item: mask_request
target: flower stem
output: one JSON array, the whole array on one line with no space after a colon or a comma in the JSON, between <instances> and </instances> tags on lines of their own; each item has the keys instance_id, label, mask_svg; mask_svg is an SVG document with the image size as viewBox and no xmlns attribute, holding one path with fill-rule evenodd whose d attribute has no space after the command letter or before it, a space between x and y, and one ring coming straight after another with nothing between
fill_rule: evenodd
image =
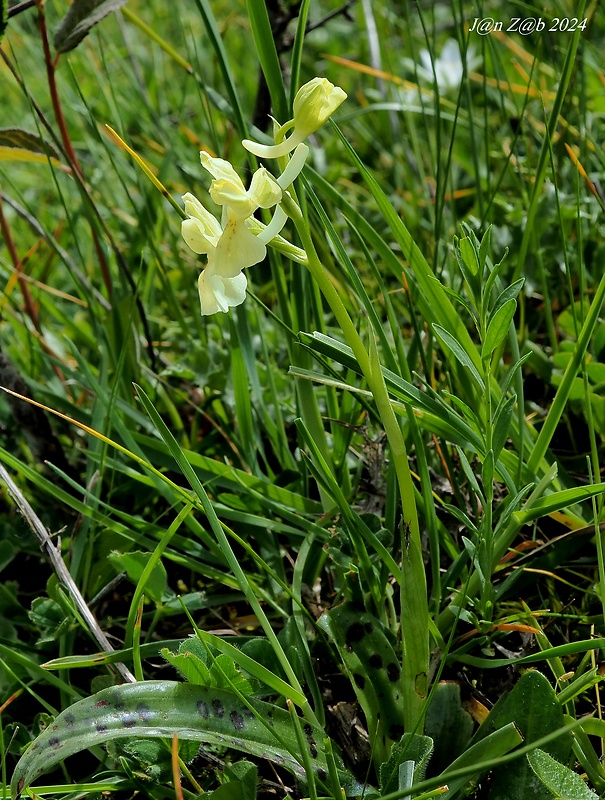
<instances>
[{"instance_id":1,"label":"flower stem","mask_svg":"<svg viewBox=\"0 0 605 800\"><path fill-rule=\"evenodd\" d=\"M308 258L308 268L318 285L356 358L362 373L375 400L380 417L386 433L395 467L402 504L403 555L401 593L401 616L406 622L401 627L403 655L404 705L404 718L406 731L418 730L428 689L429 646L428 633L428 608L426 582L414 489L403 435L392 407L382 372L375 341L371 337L369 354L357 330L315 249L309 227L298 205L287 192L282 199L283 207L294 223Z\"/></svg>"}]
</instances>

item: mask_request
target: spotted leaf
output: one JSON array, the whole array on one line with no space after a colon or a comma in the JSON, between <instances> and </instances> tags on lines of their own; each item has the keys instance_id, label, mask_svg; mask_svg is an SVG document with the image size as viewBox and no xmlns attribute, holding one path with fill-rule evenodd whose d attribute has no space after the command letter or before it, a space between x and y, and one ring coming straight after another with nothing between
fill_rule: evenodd
<instances>
[{"instance_id":1,"label":"spotted leaf","mask_svg":"<svg viewBox=\"0 0 605 800\"><path fill-rule=\"evenodd\" d=\"M305 776L292 719L288 712L272 704L248 698L245 704L233 691L167 681L144 681L109 688L76 703L57 716L54 721L28 748L18 763L11 782L12 797L17 798L26 786L68 756L113 739L129 737L158 737L171 739L175 731L181 740L191 740L233 748L284 766L301 779ZM321 781L327 773L322 731L306 724L306 746L312 767Z\"/></svg>"}]
</instances>

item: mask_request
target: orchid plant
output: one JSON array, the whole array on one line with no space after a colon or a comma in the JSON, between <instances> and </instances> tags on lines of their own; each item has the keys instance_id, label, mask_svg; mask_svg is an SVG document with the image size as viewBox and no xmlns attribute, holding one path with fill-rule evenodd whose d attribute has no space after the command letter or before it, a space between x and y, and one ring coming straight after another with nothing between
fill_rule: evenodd
<instances>
[{"instance_id":1,"label":"orchid plant","mask_svg":"<svg viewBox=\"0 0 605 800\"><path fill-rule=\"evenodd\" d=\"M404 439L385 384L373 332L366 347L317 253L307 220L301 209L292 185L302 170L309 151L303 140L319 129L346 98L346 92L319 76L298 89L293 104L293 118L275 129L274 145L264 145L248 139L243 139L243 146L256 157L277 159L282 173L276 179L263 167L255 171L247 191L230 163L201 152L202 164L211 175L210 196L223 209L220 222L191 194L184 195L186 219L182 223L182 236L193 252L206 255L207 260L198 282L202 315L224 312L244 302L247 280L243 270L265 259L267 245L274 245L288 217L292 220L304 249L295 259L307 267L329 305L344 337L352 351L375 402L389 442L391 455L397 477L406 537L407 556L402 565L400 587L402 608L408 608L412 622L402 632L406 730L412 730L417 725L428 690L429 655L426 583L414 490ZM265 226L253 215L258 208L269 209L276 207L270 223Z\"/></svg>"}]
</instances>

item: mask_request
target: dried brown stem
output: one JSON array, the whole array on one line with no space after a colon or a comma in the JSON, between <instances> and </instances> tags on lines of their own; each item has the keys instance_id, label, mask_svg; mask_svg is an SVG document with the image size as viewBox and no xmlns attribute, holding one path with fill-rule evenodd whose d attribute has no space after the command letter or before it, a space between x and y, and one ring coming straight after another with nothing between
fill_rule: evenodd
<instances>
[{"instance_id":1,"label":"dried brown stem","mask_svg":"<svg viewBox=\"0 0 605 800\"><path fill-rule=\"evenodd\" d=\"M72 597L79 614L95 639L104 652L111 653L115 650L90 610L78 587L72 577L63 559L59 549L55 546L49 533L26 499L13 481L4 466L0 463L0 479L5 483L9 493L23 516L38 539L42 548L48 557L59 580ZM135 677L123 663L115 663L116 668L126 682L136 682Z\"/></svg>"}]
</instances>

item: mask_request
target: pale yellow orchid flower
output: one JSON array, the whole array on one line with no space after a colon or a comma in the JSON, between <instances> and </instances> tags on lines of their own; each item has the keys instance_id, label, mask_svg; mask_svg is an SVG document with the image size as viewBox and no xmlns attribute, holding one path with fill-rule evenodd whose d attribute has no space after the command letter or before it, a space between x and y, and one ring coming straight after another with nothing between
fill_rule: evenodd
<instances>
[{"instance_id":1,"label":"pale yellow orchid flower","mask_svg":"<svg viewBox=\"0 0 605 800\"><path fill-rule=\"evenodd\" d=\"M246 225L246 221L259 208L271 208L281 201L282 190L278 183L263 167L254 173L249 189L246 190L241 180L230 163L222 159L212 157L203 151L200 155L202 164L214 178L210 187L210 194L215 203L222 206L222 234L217 244L217 259L220 264L220 272L224 277L233 278L246 268L262 261L267 253L265 241L252 233Z\"/></svg>"},{"instance_id":2,"label":"pale yellow orchid flower","mask_svg":"<svg viewBox=\"0 0 605 800\"><path fill-rule=\"evenodd\" d=\"M229 307L241 304L245 298L247 279L241 271L235 277L229 277L222 274L217 259L217 247L223 234L223 229L218 221L201 203L194 195L188 193L183 196L186 214L190 217L182 222L182 234L186 243L195 253L208 255L208 259L198 281L198 286L202 315L214 314L220 311L227 312Z\"/></svg>"}]
</instances>

